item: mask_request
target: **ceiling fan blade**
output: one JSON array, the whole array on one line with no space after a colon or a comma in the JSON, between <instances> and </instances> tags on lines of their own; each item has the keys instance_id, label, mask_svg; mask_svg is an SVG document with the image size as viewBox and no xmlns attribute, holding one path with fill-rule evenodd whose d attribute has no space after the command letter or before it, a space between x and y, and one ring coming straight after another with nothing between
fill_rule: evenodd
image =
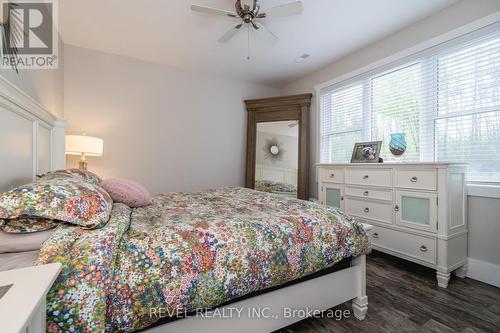
<instances>
[{"instance_id":1,"label":"ceiling fan blade","mask_svg":"<svg viewBox=\"0 0 500 333\"><path fill-rule=\"evenodd\" d=\"M243 25L241 22L240 24L239 24L232 28L228 31L220 38L218 40L219 43L223 43L226 42L234 36L240 29Z\"/></svg>"},{"instance_id":2,"label":"ceiling fan blade","mask_svg":"<svg viewBox=\"0 0 500 333\"><path fill-rule=\"evenodd\" d=\"M303 13L303 6L302 1L298 1L290 3L270 8L266 10L264 10L265 14L265 16L259 15L261 17L269 18L280 17L284 17L288 16L299 15Z\"/></svg>"},{"instance_id":3,"label":"ceiling fan blade","mask_svg":"<svg viewBox=\"0 0 500 333\"><path fill-rule=\"evenodd\" d=\"M239 17L237 14L229 11L208 7L197 5L191 5L191 10L193 11L205 13L230 17Z\"/></svg>"},{"instance_id":4,"label":"ceiling fan blade","mask_svg":"<svg viewBox=\"0 0 500 333\"><path fill-rule=\"evenodd\" d=\"M263 37L272 42L276 42L279 38L263 24L260 22L254 22L254 28L259 31L263 31L262 32Z\"/></svg>"}]
</instances>

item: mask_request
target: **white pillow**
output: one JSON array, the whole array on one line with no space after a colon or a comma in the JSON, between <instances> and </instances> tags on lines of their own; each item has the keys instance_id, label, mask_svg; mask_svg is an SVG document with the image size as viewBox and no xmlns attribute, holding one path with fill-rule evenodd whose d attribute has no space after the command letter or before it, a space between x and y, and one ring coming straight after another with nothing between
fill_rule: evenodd
<instances>
[{"instance_id":1,"label":"white pillow","mask_svg":"<svg viewBox=\"0 0 500 333\"><path fill-rule=\"evenodd\" d=\"M31 233L18 234L8 233L0 230L0 253L6 253L23 252L30 251L39 250L44 242L52 235L55 229Z\"/></svg>"}]
</instances>

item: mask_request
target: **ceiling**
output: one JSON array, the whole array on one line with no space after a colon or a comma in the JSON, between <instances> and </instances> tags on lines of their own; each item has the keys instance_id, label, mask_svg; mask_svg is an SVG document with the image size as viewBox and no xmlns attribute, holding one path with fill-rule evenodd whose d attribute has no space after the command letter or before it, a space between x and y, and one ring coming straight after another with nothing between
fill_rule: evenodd
<instances>
[{"instance_id":1,"label":"ceiling","mask_svg":"<svg viewBox=\"0 0 500 333\"><path fill-rule=\"evenodd\" d=\"M193 3L228 10L234 9L234 0L71 0L60 1L60 28L63 41L67 44L145 60L199 72L213 73L253 82L277 86L316 70L337 59L399 30L456 2L452 0L303 0L304 12L302 16L275 19L268 22L267 27L279 36L279 40L273 43L255 33L251 33L251 60L246 60L247 46L247 33L240 32L226 44L217 43L217 39L236 23L236 19L191 12L189 7ZM261 0L261 8L266 9L293 0ZM312 57L299 64L294 60L304 53L309 53Z\"/></svg>"},{"instance_id":2,"label":"ceiling","mask_svg":"<svg viewBox=\"0 0 500 333\"><path fill-rule=\"evenodd\" d=\"M297 122L293 121L278 121L274 122L263 122L257 123L257 132L265 132L275 134L286 135L284 136L298 137L298 126L291 127L288 125L297 125Z\"/></svg>"}]
</instances>

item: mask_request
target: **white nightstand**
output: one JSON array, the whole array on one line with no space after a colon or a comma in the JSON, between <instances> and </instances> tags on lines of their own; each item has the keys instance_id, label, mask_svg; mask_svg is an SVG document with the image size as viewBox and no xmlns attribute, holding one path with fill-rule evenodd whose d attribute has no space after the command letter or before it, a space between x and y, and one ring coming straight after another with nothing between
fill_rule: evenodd
<instances>
[{"instance_id":1,"label":"white nightstand","mask_svg":"<svg viewBox=\"0 0 500 333\"><path fill-rule=\"evenodd\" d=\"M2 333L16 333L21 332L38 333L42 333L46 332L46 295L57 277L61 269L61 265L58 263L50 264L0 272L0 291L3 287L11 285L5 293L1 292L0 305L0 325Z\"/></svg>"}]
</instances>

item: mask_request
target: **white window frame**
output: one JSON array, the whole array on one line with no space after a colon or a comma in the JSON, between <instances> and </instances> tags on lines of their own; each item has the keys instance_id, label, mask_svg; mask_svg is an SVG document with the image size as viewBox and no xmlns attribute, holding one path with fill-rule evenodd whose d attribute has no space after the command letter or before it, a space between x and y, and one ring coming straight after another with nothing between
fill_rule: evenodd
<instances>
[{"instance_id":1,"label":"white window frame","mask_svg":"<svg viewBox=\"0 0 500 333\"><path fill-rule=\"evenodd\" d=\"M316 128L316 163L320 163L321 149L320 145L321 139L321 91L330 87L339 87L350 83L361 82L364 86L369 83L369 78L387 71L393 71L402 66L407 66L412 62L420 62L432 69L437 63L437 59L427 56L430 52L434 53L439 52L440 45L446 43L444 48L448 48L461 43L478 38L500 29L500 13L496 13L489 16L471 23L449 32L365 66L318 85L314 87L315 93ZM471 195L500 198L500 183L496 182L468 182L468 186ZM421 160L435 160L436 146L434 138L436 134L432 133L432 135L423 136L434 139L433 145L422 145L424 149L430 146L432 151L421 151ZM438 117L437 110L433 110L432 115L432 119L426 119L427 123L432 121L432 126L425 126L427 130L435 131L435 120L451 116ZM478 114L490 111L494 108L482 108L460 113L455 113L452 117L467 114ZM427 59L432 59L434 64L424 64ZM437 102L437 93L433 98ZM437 70L432 71L437 75ZM437 108L437 103L432 103ZM363 108L363 110L369 110L369 108Z\"/></svg>"}]
</instances>

